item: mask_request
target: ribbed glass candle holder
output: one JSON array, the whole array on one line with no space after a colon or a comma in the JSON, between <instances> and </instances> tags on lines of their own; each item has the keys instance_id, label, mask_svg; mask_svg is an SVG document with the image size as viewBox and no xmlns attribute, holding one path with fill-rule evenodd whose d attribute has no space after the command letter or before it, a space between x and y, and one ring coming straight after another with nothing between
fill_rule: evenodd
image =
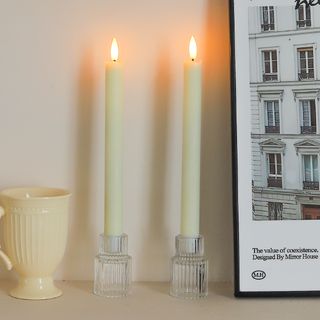
<instances>
[{"instance_id":1,"label":"ribbed glass candle holder","mask_svg":"<svg viewBox=\"0 0 320 320\"><path fill-rule=\"evenodd\" d=\"M128 238L126 234L123 234L119 236L106 236L102 233L99 238L99 253L95 259L94 294L101 296L112 298L123 297L127 296L130 291L131 283L131 258L128 254Z\"/></svg>"},{"instance_id":2,"label":"ribbed glass candle holder","mask_svg":"<svg viewBox=\"0 0 320 320\"><path fill-rule=\"evenodd\" d=\"M208 261L204 255L204 238L200 235L192 237L187 237L180 235L178 235L175 240L176 254L172 259L171 278L170 294L175 297L187 299L197 299L206 297L208 294Z\"/></svg>"}]
</instances>

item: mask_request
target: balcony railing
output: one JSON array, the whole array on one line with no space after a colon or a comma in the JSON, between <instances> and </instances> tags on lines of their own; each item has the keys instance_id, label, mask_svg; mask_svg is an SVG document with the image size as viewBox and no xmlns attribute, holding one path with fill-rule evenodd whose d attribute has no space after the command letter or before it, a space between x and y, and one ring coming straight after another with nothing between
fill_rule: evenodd
<instances>
[{"instance_id":1,"label":"balcony railing","mask_svg":"<svg viewBox=\"0 0 320 320\"><path fill-rule=\"evenodd\" d=\"M298 20L297 23L298 28L312 27L311 26L311 19L307 19L305 20Z\"/></svg>"},{"instance_id":2,"label":"balcony railing","mask_svg":"<svg viewBox=\"0 0 320 320\"><path fill-rule=\"evenodd\" d=\"M278 74L276 73L269 73L267 74L263 74L263 82L276 81L278 80Z\"/></svg>"},{"instance_id":3,"label":"balcony railing","mask_svg":"<svg viewBox=\"0 0 320 320\"><path fill-rule=\"evenodd\" d=\"M280 132L280 126L265 126L265 132L268 133L272 133L279 134Z\"/></svg>"},{"instance_id":4,"label":"balcony railing","mask_svg":"<svg viewBox=\"0 0 320 320\"><path fill-rule=\"evenodd\" d=\"M268 181L268 187L281 188L282 188L282 178L270 177L269 176L267 183Z\"/></svg>"},{"instance_id":5,"label":"balcony railing","mask_svg":"<svg viewBox=\"0 0 320 320\"><path fill-rule=\"evenodd\" d=\"M301 134L316 134L316 126L301 126Z\"/></svg>"},{"instance_id":6,"label":"balcony railing","mask_svg":"<svg viewBox=\"0 0 320 320\"><path fill-rule=\"evenodd\" d=\"M272 24L261 24L261 27L262 31L273 31L275 29L275 25L274 23Z\"/></svg>"},{"instance_id":7,"label":"balcony railing","mask_svg":"<svg viewBox=\"0 0 320 320\"><path fill-rule=\"evenodd\" d=\"M300 72L298 75L299 81L308 80L314 80L314 71L310 71L308 72Z\"/></svg>"},{"instance_id":8,"label":"balcony railing","mask_svg":"<svg viewBox=\"0 0 320 320\"><path fill-rule=\"evenodd\" d=\"M319 182L311 181L303 181L303 189L306 190L319 190Z\"/></svg>"}]
</instances>

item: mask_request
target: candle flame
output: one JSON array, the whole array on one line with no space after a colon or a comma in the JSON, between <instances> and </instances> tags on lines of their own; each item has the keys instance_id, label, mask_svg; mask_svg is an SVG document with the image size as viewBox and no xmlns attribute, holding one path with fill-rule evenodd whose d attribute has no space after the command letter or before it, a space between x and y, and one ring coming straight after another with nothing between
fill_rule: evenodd
<instances>
[{"instance_id":1,"label":"candle flame","mask_svg":"<svg viewBox=\"0 0 320 320\"><path fill-rule=\"evenodd\" d=\"M111 48L111 58L113 61L117 61L118 59L119 51L117 42L115 38L113 38Z\"/></svg>"},{"instance_id":2,"label":"candle flame","mask_svg":"<svg viewBox=\"0 0 320 320\"><path fill-rule=\"evenodd\" d=\"M197 47L196 42L194 37L192 36L190 40L189 47L189 51L190 57L192 60L193 62L196 59L197 55Z\"/></svg>"}]
</instances>

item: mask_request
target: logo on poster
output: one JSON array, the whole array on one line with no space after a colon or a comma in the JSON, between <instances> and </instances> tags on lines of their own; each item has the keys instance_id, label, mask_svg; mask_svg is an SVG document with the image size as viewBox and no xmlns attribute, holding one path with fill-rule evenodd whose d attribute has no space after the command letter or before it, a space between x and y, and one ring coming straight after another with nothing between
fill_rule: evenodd
<instances>
[{"instance_id":1,"label":"logo on poster","mask_svg":"<svg viewBox=\"0 0 320 320\"><path fill-rule=\"evenodd\" d=\"M260 270L255 270L257 271L253 271L251 275L254 280L262 280L266 278L266 273L264 271Z\"/></svg>"},{"instance_id":2,"label":"logo on poster","mask_svg":"<svg viewBox=\"0 0 320 320\"><path fill-rule=\"evenodd\" d=\"M300 6L304 4L305 5L307 6L305 7L320 5L320 0L295 0L296 4L296 5L295 9L299 9Z\"/></svg>"}]
</instances>

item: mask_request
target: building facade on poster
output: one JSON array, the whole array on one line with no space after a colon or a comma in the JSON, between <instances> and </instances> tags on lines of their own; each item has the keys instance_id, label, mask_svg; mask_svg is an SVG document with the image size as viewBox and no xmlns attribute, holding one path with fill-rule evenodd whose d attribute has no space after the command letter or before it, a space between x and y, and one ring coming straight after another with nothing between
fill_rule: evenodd
<instances>
[{"instance_id":1,"label":"building facade on poster","mask_svg":"<svg viewBox=\"0 0 320 320\"><path fill-rule=\"evenodd\" d=\"M320 147L320 6L309 6L301 5L297 11L294 7L277 6L254 7L249 8L250 79L251 101L251 118L252 164L253 220L287 220L320 219L319 163Z\"/></svg>"}]
</instances>

